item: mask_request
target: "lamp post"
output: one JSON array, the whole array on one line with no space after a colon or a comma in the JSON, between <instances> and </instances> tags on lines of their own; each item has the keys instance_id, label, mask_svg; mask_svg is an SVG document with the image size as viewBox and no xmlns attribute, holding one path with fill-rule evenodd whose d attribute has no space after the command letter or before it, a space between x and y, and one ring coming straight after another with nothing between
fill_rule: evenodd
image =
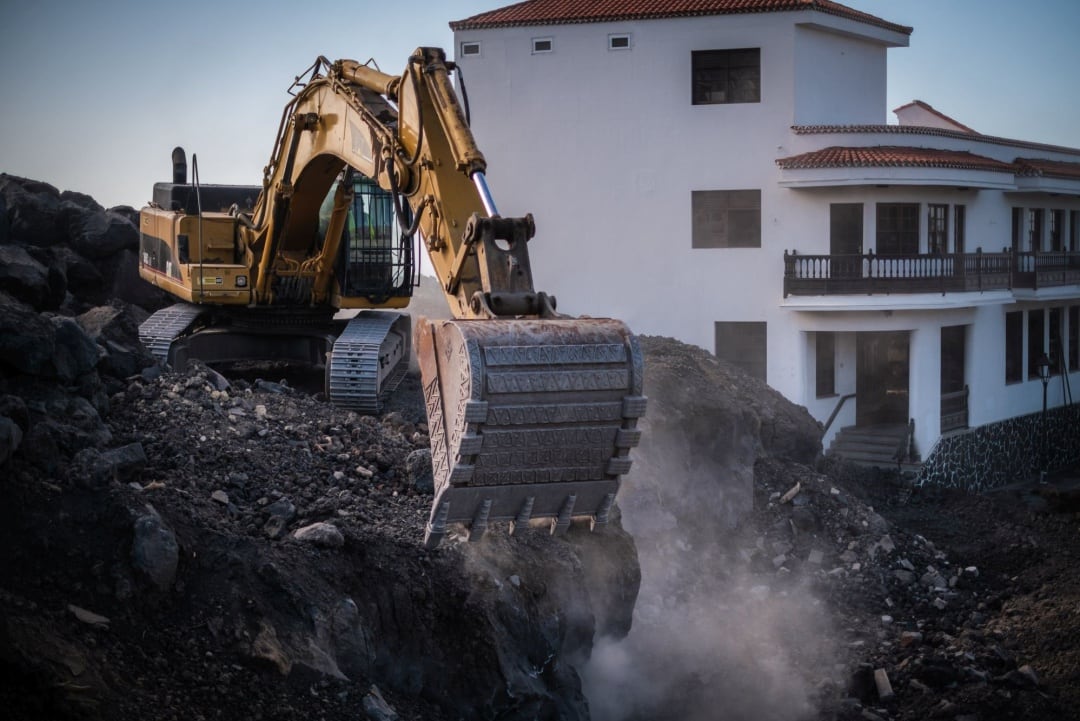
<instances>
[{"instance_id":1,"label":"lamp post","mask_svg":"<svg viewBox=\"0 0 1080 721\"><path fill-rule=\"evenodd\" d=\"M1043 388L1043 393L1042 414L1040 423L1042 434L1040 453L1040 472L1039 483L1047 483L1047 431L1046 422L1047 400L1047 389L1050 377L1051 364L1045 352L1037 363L1037 369Z\"/></svg>"}]
</instances>

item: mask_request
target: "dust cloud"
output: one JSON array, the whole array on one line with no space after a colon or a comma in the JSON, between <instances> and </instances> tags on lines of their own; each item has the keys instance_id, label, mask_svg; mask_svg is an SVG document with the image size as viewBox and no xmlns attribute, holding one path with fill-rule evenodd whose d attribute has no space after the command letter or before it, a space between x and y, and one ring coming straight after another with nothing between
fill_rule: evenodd
<instances>
[{"instance_id":1,"label":"dust cloud","mask_svg":"<svg viewBox=\"0 0 1080 721\"><path fill-rule=\"evenodd\" d=\"M597 638L590 660L579 669L593 721L716 721L796 721L814 717L816 685L836 672L838 656L826 611L803 581L773 568L770 560L776 552L744 522L752 511L756 428L752 418L673 418L654 406L644 423L644 439L620 495L623 527L634 536L641 566L641 586L629 634L624 639ZM716 445L717 433L725 439Z\"/></svg>"}]
</instances>

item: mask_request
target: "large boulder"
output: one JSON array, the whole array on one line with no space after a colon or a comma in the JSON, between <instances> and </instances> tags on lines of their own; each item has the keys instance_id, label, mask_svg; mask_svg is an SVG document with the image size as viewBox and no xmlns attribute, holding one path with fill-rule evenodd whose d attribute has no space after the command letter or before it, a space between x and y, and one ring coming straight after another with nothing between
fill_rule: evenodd
<instances>
[{"instance_id":1,"label":"large boulder","mask_svg":"<svg viewBox=\"0 0 1080 721\"><path fill-rule=\"evenodd\" d=\"M34 311L31 307L5 294L0 293L0 370L12 371L25 374L36 375L52 367L52 360L55 350L55 327L49 319Z\"/></svg>"},{"instance_id":2,"label":"large boulder","mask_svg":"<svg viewBox=\"0 0 1080 721\"><path fill-rule=\"evenodd\" d=\"M55 299L54 286L50 284L50 272L48 268L33 257L24 247L12 245L0 245L0 289L37 308L48 305L55 309L59 304ZM59 290L59 300L63 300L63 286ZM57 279L52 279L54 285Z\"/></svg>"},{"instance_id":3,"label":"large boulder","mask_svg":"<svg viewBox=\"0 0 1080 721\"><path fill-rule=\"evenodd\" d=\"M135 225L121 214L105 211L87 209L72 201L65 201L60 204L61 211L66 219L69 241L73 249L81 255L93 261L111 257L123 250L135 250L138 246L138 231Z\"/></svg>"},{"instance_id":4,"label":"large boulder","mask_svg":"<svg viewBox=\"0 0 1080 721\"><path fill-rule=\"evenodd\" d=\"M126 378L135 374L154 363L154 359L139 340L138 331L139 324L148 317L146 313L137 308L119 301L113 301L111 305L98 306L78 316L76 320L89 337L105 352L98 367L101 372L116 378Z\"/></svg>"},{"instance_id":5,"label":"large boulder","mask_svg":"<svg viewBox=\"0 0 1080 721\"><path fill-rule=\"evenodd\" d=\"M67 291L89 303L102 303L107 301L107 290L103 275L96 265L66 246L62 245L47 249L47 256L41 260L51 268L63 274Z\"/></svg>"},{"instance_id":6,"label":"large boulder","mask_svg":"<svg viewBox=\"0 0 1080 721\"><path fill-rule=\"evenodd\" d=\"M54 353L51 364L51 372L62 382L71 383L94 368L104 353L87 333L83 329L75 319L63 316L54 316L49 319L54 329ZM42 375L49 375L46 370Z\"/></svg>"},{"instance_id":7,"label":"large boulder","mask_svg":"<svg viewBox=\"0 0 1080 721\"><path fill-rule=\"evenodd\" d=\"M67 241L67 234L60 212L61 199L59 191L53 185L0 173L0 193L6 203L9 241L17 244L47 247Z\"/></svg>"}]
</instances>

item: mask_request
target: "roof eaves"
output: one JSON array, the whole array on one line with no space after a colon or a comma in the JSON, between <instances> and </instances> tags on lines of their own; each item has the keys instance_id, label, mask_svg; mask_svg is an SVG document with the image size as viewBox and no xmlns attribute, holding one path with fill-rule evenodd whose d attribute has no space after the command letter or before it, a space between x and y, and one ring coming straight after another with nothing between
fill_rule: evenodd
<instances>
[{"instance_id":1,"label":"roof eaves","mask_svg":"<svg viewBox=\"0 0 1080 721\"><path fill-rule=\"evenodd\" d=\"M988 135L976 132L970 133L929 126L873 125L791 125L791 131L798 135L833 134L897 134L941 136L971 141L975 140L1004 146L1019 147L1056 152L1080 156L1080 148L1054 145Z\"/></svg>"},{"instance_id":2,"label":"roof eaves","mask_svg":"<svg viewBox=\"0 0 1080 721\"><path fill-rule=\"evenodd\" d=\"M586 13L559 13L560 7L546 13L530 14L526 12L516 12L535 4L536 0L522 2L460 20L450 22L449 27L455 31L527 26L612 22L628 20L647 20L686 17L695 17L792 11L816 11L876 26L902 34L910 35L914 28L890 22L876 16L853 9L830 0L792 0L748 6L744 4L735 7L711 6L697 2L688 2L682 7L672 7L640 8L641 3L624 2L625 10L616 10L620 3L614 3L612 11L593 15Z\"/></svg>"},{"instance_id":3,"label":"roof eaves","mask_svg":"<svg viewBox=\"0 0 1080 721\"><path fill-rule=\"evenodd\" d=\"M832 147L776 160L777 165L786 170L796 170L834 168L898 167L903 168L935 168L988 171L1013 174L1018 170L1015 165L962 151L953 151L902 146L878 146L874 147Z\"/></svg>"}]
</instances>

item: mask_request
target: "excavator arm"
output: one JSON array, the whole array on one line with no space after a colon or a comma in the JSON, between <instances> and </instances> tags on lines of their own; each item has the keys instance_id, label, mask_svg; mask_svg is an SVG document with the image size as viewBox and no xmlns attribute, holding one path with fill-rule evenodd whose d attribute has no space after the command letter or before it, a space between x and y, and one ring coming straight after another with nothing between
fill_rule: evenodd
<instances>
[{"instance_id":1,"label":"excavator arm","mask_svg":"<svg viewBox=\"0 0 1080 721\"><path fill-rule=\"evenodd\" d=\"M492 521L509 520L512 531L533 520L548 521L553 532L565 531L573 518L587 518L593 525L606 523L621 477L630 467L629 449L638 443L637 421L644 413L642 356L636 340L624 323L610 319L575 319L557 314L554 299L534 289L527 245L535 230L532 216L506 218L499 216L485 179L486 165L450 81L451 66L438 48L419 48L410 58L402 76L390 76L346 60L334 63L330 75L354 90L359 101L373 93L398 109L395 124L372 124L370 111L358 115L369 122L370 143L354 142L380 158L362 172L373 172L380 185L407 202L455 320L418 323L415 343L426 401L436 489L426 535L427 545L437 545L451 523L464 523L475 540Z\"/></svg>"}]
</instances>

